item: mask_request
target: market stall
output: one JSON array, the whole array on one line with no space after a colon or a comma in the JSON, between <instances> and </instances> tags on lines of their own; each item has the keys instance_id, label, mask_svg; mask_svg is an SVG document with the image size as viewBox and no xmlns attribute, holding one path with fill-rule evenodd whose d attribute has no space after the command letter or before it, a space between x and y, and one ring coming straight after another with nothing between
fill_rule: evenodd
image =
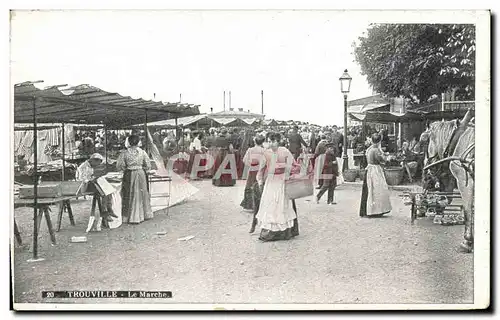
<instances>
[{"instance_id":1,"label":"market stall","mask_svg":"<svg viewBox=\"0 0 500 320\"><path fill-rule=\"evenodd\" d=\"M135 99L106 91L89 85L82 85L71 87L64 85L53 86L42 89L37 88L34 82L27 82L14 85L14 123L19 124L31 124L32 142L38 142L40 138L38 130L39 123L61 123L62 137L62 172L65 172L65 124L71 123L86 124L99 124L104 127L105 139L107 129L117 129L143 123L199 114L198 106L175 103L165 103L151 100ZM33 260L38 260L38 242L39 222L44 214L51 231L50 215L46 214L46 204L61 204L62 186L48 188L44 186L39 186L40 173L38 160L39 152L39 143L33 143L33 191L31 195L24 197L27 201L16 195L14 199L15 206L24 205L33 207L34 211L33 218L34 225L33 240ZM148 150L147 143L144 149ZM73 194L72 198L79 196ZM48 201L42 199L53 199Z\"/></svg>"},{"instance_id":2,"label":"market stall","mask_svg":"<svg viewBox=\"0 0 500 320\"><path fill-rule=\"evenodd\" d=\"M408 154L404 154L401 150L400 144L404 137L404 128L403 124L406 124L407 130L409 125L418 126L420 131L423 131L426 119L424 114L420 113L412 112L401 113L385 111L368 111L361 113L354 112L348 113L351 119L362 124L363 140L370 135L367 129L370 124L383 125L393 128L391 135L387 135L384 147L386 152L390 155L390 160L385 164L384 171L388 185L396 185L401 184L406 176L411 183L413 178L408 169L407 163L410 161L423 161L423 155L417 159L407 159ZM356 169L351 169L345 176L352 180L359 176L362 180L364 173L364 168L366 164L364 151L366 146L358 147L355 150L353 156L360 168L356 173ZM380 127L375 128L380 130Z\"/></svg>"},{"instance_id":3,"label":"market stall","mask_svg":"<svg viewBox=\"0 0 500 320\"><path fill-rule=\"evenodd\" d=\"M384 170L388 184L393 185L401 184L405 178L408 182L412 183L415 179L421 175L420 173L423 168L424 154L423 149L418 153L409 153L402 150L402 145L404 140L410 141L414 137L419 136L421 132L425 131L426 124L431 121L448 120L463 118L468 110L438 111L431 111L429 112L410 110L404 113L381 111L369 111L362 113L353 112L349 113L350 118L355 121L360 122L363 126L363 131L366 135L366 128L368 124L379 124L392 125L394 129L394 133L390 138L390 144L388 150L391 157L390 161L386 163ZM357 151L354 155L359 160L364 159L364 152ZM474 116L473 109L469 115ZM364 164L361 162L361 170Z\"/></svg>"}]
</instances>

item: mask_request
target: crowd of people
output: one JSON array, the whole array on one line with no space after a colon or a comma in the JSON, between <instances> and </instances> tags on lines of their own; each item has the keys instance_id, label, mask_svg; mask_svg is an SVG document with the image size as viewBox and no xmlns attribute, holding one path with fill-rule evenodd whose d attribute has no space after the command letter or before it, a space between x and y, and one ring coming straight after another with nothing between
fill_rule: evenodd
<instances>
[{"instance_id":1,"label":"crowd of people","mask_svg":"<svg viewBox=\"0 0 500 320\"><path fill-rule=\"evenodd\" d=\"M336 126L326 127L321 130L305 127L294 126L285 131L274 131L266 129L251 130L245 129L210 128L208 132L185 129L177 142L169 133L164 139L158 132L153 134L153 141L163 153L165 162L168 163L172 156L179 153L185 153L189 160L182 162L176 157L173 168L178 173L187 173L187 179L211 178L213 186L234 186L238 178L246 178L246 183L243 198L240 204L242 208L255 213L253 231L257 223L261 227L260 239L262 241L272 241L289 239L299 234L297 214L297 206L294 200L288 199L285 193L286 169L288 165L297 170L307 160L307 166L315 167L319 158L323 157L321 173L330 176L321 180L316 201L320 201L324 193L328 192L327 203L334 205L334 190L337 183L338 167L337 158L341 157L344 139ZM200 157L203 153L209 157ZM311 157L302 157L308 153ZM231 158L235 161L225 161ZM212 159L213 165L209 163Z\"/></svg>"},{"instance_id":2,"label":"crowd of people","mask_svg":"<svg viewBox=\"0 0 500 320\"><path fill-rule=\"evenodd\" d=\"M166 168L172 168L174 172L192 180L209 178L216 187L233 187L238 179L247 179L240 207L254 213L254 221L251 232L259 225L261 229L260 240L269 241L291 239L299 234L296 202L286 196L286 168L297 171L305 165L323 176L317 182L315 199L318 204L326 193L326 204L336 205L334 197L339 173L339 163L344 147L344 138L336 126L320 128L294 126L285 130L274 130L267 128L246 129L236 128L211 128L207 130L191 130L187 128L175 131L155 130L149 139L160 154ZM141 147L148 139L142 130L135 130L131 135L126 133L120 135L113 132L107 141L111 147L124 141L127 150L120 153L116 163L116 169L124 172L121 190L105 200L105 219L112 222L116 216L115 212L120 212L124 222L139 223L152 217L147 178L147 171L151 169L151 161L147 153ZM370 217L383 215L391 211L388 188L381 165L393 159L389 155L387 143L387 131L382 129L377 132L370 132L370 136L365 140L359 128L350 128L348 142L353 149L361 144L366 148L366 174L363 183L361 206L359 210L360 217ZM421 156L422 145L419 136L415 135L411 141L400 141L399 151L409 158ZM97 168L103 160L99 153L94 153L79 169L78 179L89 182L89 168ZM93 152L102 143L100 134L95 138L88 133L79 144L90 151L91 141L95 142ZM419 164L408 161L407 166L413 173ZM117 203L121 203L121 208L113 208Z\"/></svg>"},{"instance_id":3,"label":"crowd of people","mask_svg":"<svg viewBox=\"0 0 500 320\"><path fill-rule=\"evenodd\" d=\"M158 130L153 133L153 142L161 153L166 165L171 156L181 153L189 154L190 158L184 166L180 163L174 167L177 173L187 173L190 178L198 179L203 177L211 178L220 164L219 160L223 160L227 154L234 154L237 168L237 178L241 178L243 173L243 158L246 151L250 148L255 146L254 137L263 136L268 140L271 133L279 133L279 145L288 149L296 160L302 153L315 153L317 146L328 141L332 142L335 155L340 158L343 146L343 136L336 126L328 127L321 129L295 126L287 129L267 128L246 129L236 128L211 128L207 130L193 130L187 129L177 132L177 137L172 131ZM190 176L195 154L208 154L215 160L214 166L200 173L195 177ZM232 182L224 180L223 185ZM269 143L265 140L264 145Z\"/></svg>"}]
</instances>

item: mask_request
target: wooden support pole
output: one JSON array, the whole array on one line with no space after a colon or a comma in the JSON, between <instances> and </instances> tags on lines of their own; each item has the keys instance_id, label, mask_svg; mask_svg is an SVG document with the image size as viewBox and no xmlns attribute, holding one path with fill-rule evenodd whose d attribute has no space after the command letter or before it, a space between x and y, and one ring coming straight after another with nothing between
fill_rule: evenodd
<instances>
[{"instance_id":1,"label":"wooden support pole","mask_svg":"<svg viewBox=\"0 0 500 320\"><path fill-rule=\"evenodd\" d=\"M145 121L144 125L145 143L145 147L144 145L145 150L149 157L149 147L148 130L147 124L148 122L148 117L147 108L145 111Z\"/></svg>"},{"instance_id":2,"label":"wooden support pole","mask_svg":"<svg viewBox=\"0 0 500 320\"><path fill-rule=\"evenodd\" d=\"M145 148L146 154L148 155L148 159L150 157L149 152L149 137L147 124L148 122L148 117L147 108L145 111L145 112L144 134L145 134ZM146 177L147 181L148 191L150 190L149 185L150 187L150 178L148 172L146 172ZM148 160L149 162L149 159Z\"/></svg>"},{"instance_id":3,"label":"wooden support pole","mask_svg":"<svg viewBox=\"0 0 500 320\"><path fill-rule=\"evenodd\" d=\"M62 123L61 142L62 140L62 171L61 180L64 181L65 181L65 123Z\"/></svg>"},{"instance_id":4,"label":"wooden support pole","mask_svg":"<svg viewBox=\"0 0 500 320\"><path fill-rule=\"evenodd\" d=\"M177 115L174 120L175 120L175 135L177 141L179 139L179 135L178 120Z\"/></svg>"},{"instance_id":5,"label":"wooden support pole","mask_svg":"<svg viewBox=\"0 0 500 320\"><path fill-rule=\"evenodd\" d=\"M33 235L33 260L38 260L38 234L39 230L38 225L39 227L38 220L38 170L37 165L38 167L38 161L37 157L38 149L37 114L36 103L37 103L36 99L33 99L33 139L34 161L34 167L33 178L34 186L33 184L34 192L34 196L33 219L34 228Z\"/></svg>"},{"instance_id":6,"label":"wooden support pole","mask_svg":"<svg viewBox=\"0 0 500 320\"><path fill-rule=\"evenodd\" d=\"M105 162L105 168L106 168L105 172L107 173L108 155L108 146L107 148L108 143L107 134L108 136L107 127L108 126L104 125L104 144Z\"/></svg>"}]
</instances>

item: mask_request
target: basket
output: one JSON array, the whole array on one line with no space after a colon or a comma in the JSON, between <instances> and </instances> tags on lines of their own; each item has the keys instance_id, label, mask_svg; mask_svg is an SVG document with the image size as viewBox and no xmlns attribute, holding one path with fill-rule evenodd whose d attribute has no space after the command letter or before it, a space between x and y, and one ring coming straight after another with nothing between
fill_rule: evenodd
<instances>
[{"instance_id":1,"label":"basket","mask_svg":"<svg viewBox=\"0 0 500 320\"><path fill-rule=\"evenodd\" d=\"M403 181L404 173L404 168L402 167L387 167L385 168L384 169L384 174L388 185L399 185Z\"/></svg>"},{"instance_id":2,"label":"basket","mask_svg":"<svg viewBox=\"0 0 500 320\"><path fill-rule=\"evenodd\" d=\"M354 182L356 179L358 175L358 169L349 169L343 172L342 173L344 180L345 181L350 182Z\"/></svg>"},{"instance_id":3,"label":"basket","mask_svg":"<svg viewBox=\"0 0 500 320\"><path fill-rule=\"evenodd\" d=\"M313 179L305 177L300 179L291 179L285 181L285 194L288 199L297 199L305 197L312 196L314 193Z\"/></svg>"}]
</instances>

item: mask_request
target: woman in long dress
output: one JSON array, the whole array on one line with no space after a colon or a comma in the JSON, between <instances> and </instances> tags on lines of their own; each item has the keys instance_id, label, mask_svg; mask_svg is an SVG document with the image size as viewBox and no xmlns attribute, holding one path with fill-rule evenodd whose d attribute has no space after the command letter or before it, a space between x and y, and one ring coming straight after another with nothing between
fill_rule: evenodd
<instances>
[{"instance_id":1,"label":"woman in long dress","mask_svg":"<svg viewBox=\"0 0 500 320\"><path fill-rule=\"evenodd\" d=\"M213 177L215 172L214 168L214 164L216 155L216 150L215 141L217 137L217 132L215 128L210 128L209 133L210 133L206 140L207 155L209 160L210 160L209 165L209 166L206 172L206 176L207 178L211 178Z\"/></svg>"},{"instance_id":2,"label":"woman in long dress","mask_svg":"<svg viewBox=\"0 0 500 320\"><path fill-rule=\"evenodd\" d=\"M259 166L261 161L263 160L263 155L265 151L262 145L265 139L263 136L257 135L254 140L255 142L255 146L250 148L247 150L243 159L243 162L245 166L243 176L246 177L246 184L244 193L244 197L240 205L243 209L248 210L254 210L254 205L253 196L254 198L253 190L254 184L257 183L257 175L259 170L256 170L252 167Z\"/></svg>"},{"instance_id":3,"label":"woman in long dress","mask_svg":"<svg viewBox=\"0 0 500 320\"><path fill-rule=\"evenodd\" d=\"M204 171L197 172L196 175L193 171L193 166L195 165L195 161L198 160L197 166L205 167L206 163L206 159L201 159L201 157L196 155L202 155L205 148L202 146L203 132L196 132L193 134L194 138L189 147L189 151L188 178L196 180L203 178L205 173Z\"/></svg>"},{"instance_id":4,"label":"woman in long dress","mask_svg":"<svg viewBox=\"0 0 500 320\"><path fill-rule=\"evenodd\" d=\"M367 170L363 184L362 195L361 199L360 212L360 217L378 217L388 213L392 210L390 199L390 195L387 183L385 178L383 169L380 164L387 161L381 148L381 136L375 133L372 137L372 146L367 149L366 154L367 163L368 163L366 170Z\"/></svg>"},{"instance_id":5,"label":"woman in long dress","mask_svg":"<svg viewBox=\"0 0 500 320\"><path fill-rule=\"evenodd\" d=\"M235 166L236 162L231 162L229 157L235 159L233 146L227 134L227 130L222 128L220 135L216 139L215 144L217 148L217 154L215 158L214 168L215 174L212 180L212 184L216 186L234 186L236 183L236 168L232 168L231 165ZM226 171L230 169L231 173L222 173L222 168L220 168L223 163Z\"/></svg>"},{"instance_id":6,"label":"woman in long dress","mask_svg":"<svg viewBox=\"0 0 500 320\"><path fill-rule=\"evenodd\" d=\"M145 151L138 147L140 139L137 135L132 135L128 137L128 143L130 147L120 155L117 161L117 170L124 171L122 185L122 213L123 221L132 224L137 224L149 219L153 218L153 213L151 207L146 171L151 170L151 165L150 160Z\"/></svg>"},{"instance_id":7,"label":"woman in long dress","mask_svg":"<svg viewBox=\"0 0 500 320\"><path fill-rule=\"evenodd\" d=\"M162 148L157 147L160 151L164 160L165 165L168 164L168 159L169 159L174 155L176 154L178 148L174 133L171 131L169 131L166 136L163 140L162 144Z\"/></svg>"},{"instance_id":8,"label":"woman in long dress","mask_svg":"<svg viewBox=\"0 0 500 320\"><path fill-rule=\"evenodd\" d=\"M88 231L94 229L100 232L103 221L102 218L104 218L104 225L107 225L111 229L117 228L122 225L121 206L121 200L120 191L118 188L117 191L107 196L102 196L101 200L104 209L100 217L94 222L94 217L91 217L89 223ZM76 174L76 180L84 182L86 184L92 186L88 189L96 189L91 182L98 177L97 173L93 170L98 168L102 163L104 159L100 154L96 153L91 155L90 159L82 163L78 168Z\"/></svg>"},{"instance_id":9,"label":"woman in long dress","mask_svg":"<svg viewBox=\"0 0 500 320\"><path fill-rule=\"evenodd\" d=\"M261 228L259 240L265 241L288 240L295 236L299 235L296 207L292 201L286 197L285 190L286 168L290 166L294 160L292 153L287 148L279 146L281 138L280 133L269 134L270 148L264 151L264 162L265 160L264 174L266 177L262 193L259 210L256 216L257 221Z\"/></svg>"}]
</instances>

